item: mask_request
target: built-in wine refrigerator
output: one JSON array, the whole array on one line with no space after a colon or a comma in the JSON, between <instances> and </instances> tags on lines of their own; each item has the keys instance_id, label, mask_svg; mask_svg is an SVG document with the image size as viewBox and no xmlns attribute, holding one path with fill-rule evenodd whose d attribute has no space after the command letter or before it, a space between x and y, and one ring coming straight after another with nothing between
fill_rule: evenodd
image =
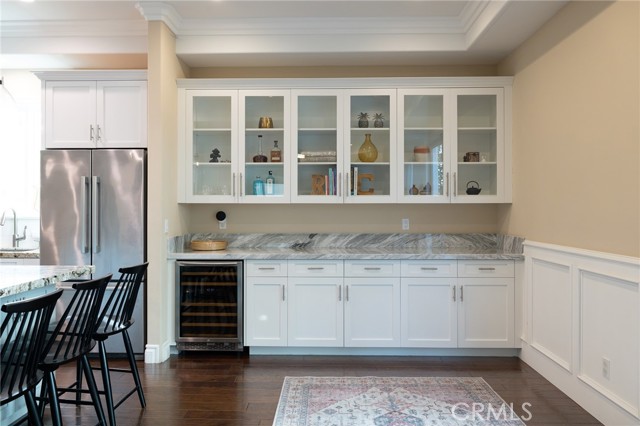
<instances>
[{"instance_id":1,"label":"built-in wine refrigerator","mask_svg":"<svg viewBox=\"0 0 640 426\"><path fill-rule=\"evenodd\" d=\"M243 351L243 327L242 323L243 311L242 283L243 269L243 261L176 261L176 341L178 350L212 350Z\"/></svg>"}]
</instances>

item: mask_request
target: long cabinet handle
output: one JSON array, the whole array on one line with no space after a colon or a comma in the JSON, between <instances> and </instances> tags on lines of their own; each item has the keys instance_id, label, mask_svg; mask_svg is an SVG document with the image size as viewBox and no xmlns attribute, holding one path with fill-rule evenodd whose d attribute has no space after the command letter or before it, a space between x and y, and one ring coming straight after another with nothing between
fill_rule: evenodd
<instances>
[{"instance_id":1,"label":"long cabinet handle","mask_svg":"<svg viewBox=\"0 0 640 426\"><path fill-rule=\"evenodd\" d=\"M456 197L458 196L457 189L457 172L454 172L453 175L453 193L454 197Z\"/></svg>"},{"instance_id":2,"label":"long cabinet handle","mask_svg":"<svg viewBox=\"0 0 640 426\"><path fill-rule=\"evenodd\" d=\"M232 174L232 196L235 197L236 195L236 174L234 171Z\"/></svg>"},{"instance_id":3,"label":"long cabinet handle","mask_svg":"<svg viewBox=\"0 0 640 426\"><path fill-rule=\"evenodd\" d=\"M497 269L494 267L479 267L478 270L483 271L494 271Z\"/></svg>"},{"instance_id":4,"label":"long cabinet handle","mask_svg":"<svg viewBox=\"0 0 640 426\"><path fill-rule=\"evenodd\" d=\"M285 297L286 291L285 285L282 285L282 300L283 302L286 301L286 295Z\"/></svg>"},{"instance_id":5,"label":"long cabinet handle","mask_svg":"<svg viewBox=\"0 0 640 426\"><path fill-rule=\"evenodd\" d=\"M342 184L341 173L338 173L338 180L337 187L338 191L337 196L340 197L341 197L341 190Z\"/></svg>"},{"instance_id":6,"label":"long cabinet handle","mask_svg":"<svg viewBox=\"0 0 640 426\"><path fill-rule=\"evenodd\" d=\"M259 270L275 270L275 267L258 267Z\"/></svg>"},{"instance_id":7,"label":"long cabinet handle","mask_svg":"<svg viewBox=\"0 0 640 426\"><path fill-rule=\"evenodd\" d=\"M102 142L101 141L101 129L99 125L96 125L96 143Z\"/></svg>"},{"instance_id":8,"label":"long cabinet handle","mask_svg":"<svg viewBox=\"0 0 640 426\"><path fill-rule=\"evenodd\" d=\"M452 291L453 296L453 300L455 303L456 299L456 286L453 286L453 293Z\"/></svg>"},{"instance_id":9,"label":"long cabinet handle","mask_svg":"<svg viewBox=\"0 0 640 426\"><path fill-rule=\"evenodd\" d=\"M463 287L461 284L460 289L460 301L463 302Z\"/></svg>"},{"instance_id":10,"label":"long cabinet handle","mask_svg":"<svg viewBox=\"0 0 640 426\"><path fill-rule=\"evenodd\" d=\"M81 226L82 241L82 245L81 249L82 253L88 253L90 249L89 246L89 233L91 218L90 220L89 195L88 197L90 184L88 176L81 176L81 206L82 210L81 214L82 228Z\"/></svg>"},{"instance_id":11,"label":"long cabinet handle","mask_svg":"<svg viewBox=\"0 0 640 426\"><path fill-rule=\"evenodd\" d=\"M378 271L382 269L379 267L364 267L364 270L371 271Z\"/></svg>"},{"instance_id":12,"label":"long cabinet handle","mask_svg":"<svg viewBox=\"0 0 640 426\"><path fill-rule=\"evenodd\" d=\"M241 173L239 173L239 196L242 197L243 195L243 174Z\"/></svg>"},{"instance_id":13,"label":"long cabinet handle","mask_svg":"<svg viewBox=\"0 0 640 426\"><path fill-rule=\"evenodd\" d=\"M338 285L338 300L339 302L342 301L342 285Z\"/></svg>"},{"instance_id":14,"label":"long cabinet handle","mask_svg":"<svg viewBox=\"0 0 640 426\"><path fill-rule=\"evenodd\" d=\"M90 141L93 142L94 140L94 130L93 125L90 124L90 133L89 131L90 135Z\"/></svg>"},{"instance_id":15,"label":"long cabinet handle","mask_svg":"<svg viewBox=\"0 0 640 426\"><path fill-rule=\"evenodd\" d=\"M345 173L345 197L349 197L350 195L350 189L349 184L350 186L349 176L349 172Z\"/></svg>"},{"instance_id":16,"label":"long cabinet handle","mask_svg":"<svg viewBox=\"0 0 640 426\"><path fill-rule=\"evenodd\" d=\"M446 195L448 198L449 194L449 174L447 171L446 176Z\"/></svg>"},{"instance_id":17,"label":"long cabinet handle","mask_svg":"<svg viewBox=\"0 0 640 426\"><path fill-rule=\"evenodd\" d=\"M347 285L345 285L345 301L349 302L349 286Z\"/></svg>"},{"instance_id":18,"label":"long cabinet handle","mask_svg":"<svg viewBox=\"0 0 640 426\"><path fill-rule=\"evenodd\" d=\"M428 271L436 271L439 269L436 267L422 267L419 269L423 270Z\"/></svg>"},{"instance_id":19,"label":"long cabinet handle","mask_svg":"<svg viewBox=\"0 0 640 426\"><path fill-rule=\"evenodd\" d=\"M326 268L322 267L307 267L307 270L323 270Z\"/></svg>"},{"instance_id":20,"label":"long cabinet handle","mask_svg":"<svg viewBox=\"0 0 640 426\"><path fill-rule=\"evenodd\" d=\"M101 226L101 217L100 213L101 207L101 189L100 178L97 176L92 176L92 210L93 216L92 221L93 233L92 231L93 245L93 252L98 254L101 250L101 234L100 230Z\"/></svg>"}]
</instances>

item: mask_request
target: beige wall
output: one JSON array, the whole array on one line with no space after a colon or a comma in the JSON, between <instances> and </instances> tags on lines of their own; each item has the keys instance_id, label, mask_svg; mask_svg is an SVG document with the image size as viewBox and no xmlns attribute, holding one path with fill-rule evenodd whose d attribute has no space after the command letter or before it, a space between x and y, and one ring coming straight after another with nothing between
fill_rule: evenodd
<instances>
[{"instance_id":1,"label":"beige wall","mask_svg":"<svg viewBox=\"0 0 640 426\"><path fill-rule=\"evenodd\" d=\"M640 91L639 44L640 2L621 1L613 3L595 2L572 2L498 66L501 75L514 75L513 96L513 205L499 208L499 230L504 233L522 235L532 240L640 257Z\"/></svg>"},{"instance_id":2,"label":"beige wall","mask_svg":"<svg viewBox=\"0 0 640 426\"><path fill-rule=\"evenodd\" d=\"M169 284L172 280L167 269L167 261L166 238L170 235L182 234L184 230L179 215L179 209L176 203L177 193L176 185L177 177L176 159L177 109L177 91L175 79L185 77L185 73L175 55L175 37L163 22L155 21L148 24L149 51L148 60L148 112L149 116L148 137L148 252L149 268L147 286L147 343L161 348L169 343L170 332L173 328L168 314L173 308ZM164 222L166 218L169 224L169 233L164 233Z\"/></svg>"}]
</instances>

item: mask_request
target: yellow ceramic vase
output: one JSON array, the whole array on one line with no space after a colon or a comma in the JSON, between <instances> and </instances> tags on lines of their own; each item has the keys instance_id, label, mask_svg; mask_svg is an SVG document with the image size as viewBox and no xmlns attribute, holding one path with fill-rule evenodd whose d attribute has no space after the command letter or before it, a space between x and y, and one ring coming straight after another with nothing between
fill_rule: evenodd
<instances>
[{"instance_id":1,"label":"yellow ceramic vase","mask_svg":"<svg viewBox=\"0 0 640 426\"><path fill-rule=\"evenodd\" d=\"M374 144L372 143L371 138L371 134L365 134L365 140L359 149L358 153L358 157L361 162L373 162L377 159L378 155L378 151Z\"/></svg>"}]
</instances>

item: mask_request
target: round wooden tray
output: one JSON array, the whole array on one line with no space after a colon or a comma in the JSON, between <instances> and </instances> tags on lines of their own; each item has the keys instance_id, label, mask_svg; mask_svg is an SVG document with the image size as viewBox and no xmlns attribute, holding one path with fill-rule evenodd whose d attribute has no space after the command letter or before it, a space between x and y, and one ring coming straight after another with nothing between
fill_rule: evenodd
<instances>
[{"instance_id":1,"label":"round wooden tray","mask_svg":"<svg viewBox=\"0 0 640 426\"><path fill-rule=\"evenodd\" d=\"M227 241L217 240L192 240L190 246L192 250L205 251L224 250L227 246Z\"/></svg>"}]
</instances>

